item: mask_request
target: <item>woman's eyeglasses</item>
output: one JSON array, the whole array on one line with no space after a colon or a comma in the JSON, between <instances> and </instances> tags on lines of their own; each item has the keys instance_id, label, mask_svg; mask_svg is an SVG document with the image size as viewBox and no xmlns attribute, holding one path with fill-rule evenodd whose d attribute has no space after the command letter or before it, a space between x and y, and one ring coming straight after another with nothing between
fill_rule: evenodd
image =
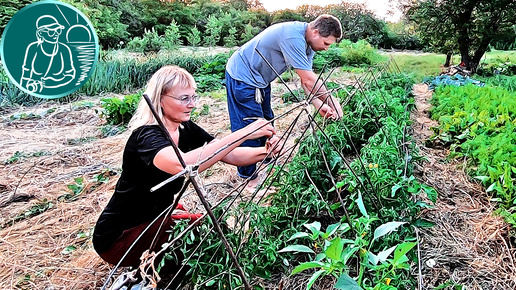
<instances>
[{"instance_id":1,"label":"woman's eyeglasses","mask_svg":"<svg viewBox=\"0 0 516 290\"><path fill-rule=\"evenodd\" d=\"M195 94L190 96L189 95L185 95L178 97L170 95L164 95L162 96L167 96L175 99L180 101L183 105L188 105L191 103L196 104L200 97L199 95Z\"/></svg>"}]
</instances>

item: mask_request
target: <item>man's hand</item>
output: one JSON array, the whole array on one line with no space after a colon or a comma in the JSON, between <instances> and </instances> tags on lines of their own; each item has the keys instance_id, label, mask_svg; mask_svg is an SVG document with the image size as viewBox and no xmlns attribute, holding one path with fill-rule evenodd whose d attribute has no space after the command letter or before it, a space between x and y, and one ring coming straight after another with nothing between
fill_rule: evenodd
<instances>
[{"instance_id":1,"label":"man's hand","mask_svg":"<svg viewBox=\"0 0 516 290\"><path fill-rule=\"evenodd\" d=\"M320 109L319 112L319 113L323 118L332 120L336 120L340 119L338 116L338 115L331 107L326 104L323 104Z\"/></svg>"}]
</instances>

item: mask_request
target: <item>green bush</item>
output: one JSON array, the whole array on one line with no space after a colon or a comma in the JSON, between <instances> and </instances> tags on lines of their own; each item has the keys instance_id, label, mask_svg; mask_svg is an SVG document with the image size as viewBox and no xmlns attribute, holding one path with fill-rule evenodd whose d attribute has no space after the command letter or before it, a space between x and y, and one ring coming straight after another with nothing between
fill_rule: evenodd
<instances>
[{"instance_id":1,"label":"green bush","mask_svg":"<svg viewBox=\"0 0 516 290\"><path fill-rule=\"evenodd\" d=\"M231 52L229 53L223 53L215 55L211 61L206 63L201 66L197 72L193 74L195 79L197 83L197 88L200 93L205 92L217 90L222 88L225 76L225 67L230 56L231 56Z\"/></svg>"},{"instance_id":2,"label":"green bush","mask_svg":"<svg viewBox=\"0 0 516 290\"><path fill-rule=\"evenodd\" d=\"M491 62L487 64L479 66L476 73L481 76L487 77L499 75L513 76L516 75L516 63L514 63L510 61L494 61L496 62Z\"/></svg>"},{"instance_id":3,"label":"green bush","mask_svg":"<svg viewBox=\"0 0 516 290\"><path fill-rule=\"evenodd\" d=\"M171 49L175 49L182 44L181 41L181 35L177 24L174 19L166 29L165 32L164 41L162 45L162 48Z\"/></svg>"},{"instance_id":4,"label":"green bush","mask_svg":"<svg viewBox=\"0 0 516 290\"><path fill-rule=\"evenodd\" d=\"M195 25L189 32L186 37L187 41L188 44L192 46L198 46L201 42L201 33L197 27Z\"/></svg>"},{"instance_id":5,"label":"green bush","mask_svg":"<svg viewBox=\"0 0 516 290\"><path fill-rule=\"evenodd\" d=\"M342 64L353 65L358 65L356 66L365 65L370 65L377 62L381 61L382 57L378 54L377 50L373 47L365 40L360 40L354 43L349 40L344 40L339 43L339 48L343 49L342 50L341 55L341 60Z\"/></svg>"},{"instance_id":6,"label":"green bush","mask_svg":"<svg viewBox=\"0 0 516 290\"><path fill-rule=\"evenodd\" d=\"M151 52L151 51L155 52L160 51L163 46L165 42L165 38L157 34L158 33L153 26L151 30L145 29L145 34L144 32L143 38L136 37L127 44L127 48L132 51L139 52Z\"/></svg>"},{"instance_id":7,"label":"green bush","mask_svg":"<svg viewBox=\"0 0 516 290\"><path fill-rule=\"evenodd\" d=\"M103 109L102 115L106 118L107 123L113 125L118 125L127 126L137 107L139 101L142 96L142 92L139 93L128 95L121 99L116 97L109 98L105 98L101 100L101 106Z\"/></svg>"},{"instance_id":8,"label":"green bush","mask_svg":"<svg viewBox=\"0 0 516 290\"><path fill-rule=\"evenodd\" d=\"M338 45L336 44L331 45L328 50L317 52L314 58L313 65L315 71L320 72L325 67L328 69L341 66L353 66L358 67L373 64L384 60L384 58L379 54L375 48L371 46L366 40L360 40L355 43L346 39L341 41Z\"/></svg>"}]
</instances>

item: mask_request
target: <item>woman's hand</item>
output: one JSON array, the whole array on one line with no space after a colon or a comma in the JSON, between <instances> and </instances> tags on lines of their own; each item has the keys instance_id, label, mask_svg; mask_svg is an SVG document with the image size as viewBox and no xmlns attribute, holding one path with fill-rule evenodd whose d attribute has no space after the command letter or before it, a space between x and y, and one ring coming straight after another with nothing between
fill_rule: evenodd
<instances>
[{"instance_id":1,"label":"woman's hand","mask_svg":"<svg viewBox=\"0 0 516 290\"><path fill-rule=\"evenodd\" d=\"M275 135L268 139L266 143L266 147L267 155L271 157L275 157L279 155L281 150L284 146L285 140L283 140L276 135Z\"/></svg>"},{"instance_id":2,"label":"woman's hand","mask_svg":"<svg viewBox=\"0 0 516 290\"><path fill-rule=\"evenodd\" d=\"M245 139L256 139L262 137L270 138L271 137L276 134L276 131L274 127L266 120L261 118L259 119L258 119L254 122L243 128L243 129L246 134Z\"/></svg>"}]
</instances>

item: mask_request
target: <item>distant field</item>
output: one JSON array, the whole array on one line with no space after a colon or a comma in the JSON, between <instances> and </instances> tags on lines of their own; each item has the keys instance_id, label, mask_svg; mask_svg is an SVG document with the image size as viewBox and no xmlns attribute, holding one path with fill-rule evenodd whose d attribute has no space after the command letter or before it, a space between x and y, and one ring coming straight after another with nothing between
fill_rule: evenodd
<instances>
[{"instance_id":1,"label":"distant field","mask_svg":"<svg viewBox=\"0 0 516 290\"><path fill-rule=\"evenodd\" d=\"M445 54L426 53L405 51L403 52L390 52L384 51L380 54L391 56L395 61L400 69L404 72L412 74L419 80L426 76L438 75L441 71L446 58ZM492 51L485 54L482 62L503 61L507 61L516 62L516 51ZM460 55L455 54L451 63L457 65L460 61Z\"/></svg>"}]
</instances>

